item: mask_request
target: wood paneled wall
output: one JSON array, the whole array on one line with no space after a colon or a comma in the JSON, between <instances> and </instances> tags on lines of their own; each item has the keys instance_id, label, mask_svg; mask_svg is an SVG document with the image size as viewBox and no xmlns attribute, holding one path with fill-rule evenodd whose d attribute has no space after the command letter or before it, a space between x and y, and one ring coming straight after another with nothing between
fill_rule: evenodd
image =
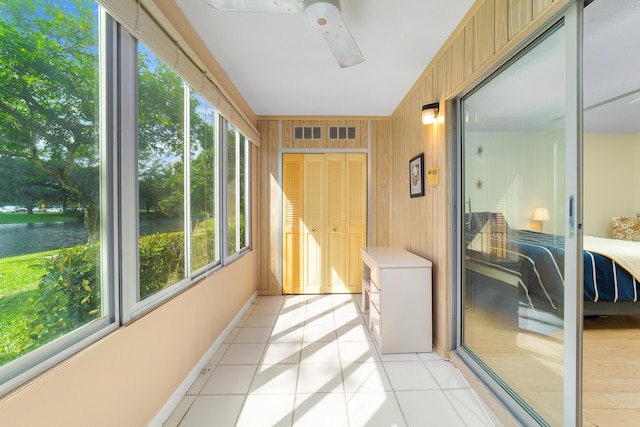
<instances>
[{"instance_id":1,"label":"wood paneled wall","mask_svg":"<svg viewBox=\"0 0 640 427\"><path fill-rule=\"evenodd\" d=\"M454 286L452 272L453 201L452 197L454 129L452 123L447 123L445 118L450 116L447 102L475 84L546 21L570 2L566 0L478 0L391 116L390 143L389 245L401 247L433 261L433 295L434 341L440 352L447 356L451 347L453 293ZM408 164L410 158L424 152L425 170L439 168L439 185L432 187L426 184L424 197L410 198ZM421 105L440 101L440 113L436 124L424 126L420 118ZM377 161L372 174L379 167L386 167ZM375 189L381 193L386 194L383 189Z\"/></svg>"},{"instance_id":2,"label":"wood paneled wall","mask_svg":"<svg viewBox=\"0 0 640 427\"><path fill-rule=\"evenodd\" d=\"M279 126L278 121L273 120L265 121L260 120L258 124L258 130L261 135L261 142L259 158L258 183L259 189L258 202L260 206L258 217L252 221L257 227L257 241L254 246L259 250L258 279L258 292L263 295L282 295L280 268L279 218L280 214L280 191Z\"/></svg>"},{"instance_id":3,"label":"wood paneled wall","mask_svg":"<svg viewBox=\"0 0 640 427\"><path fill-rule=\"evenodd\" d=\"M367 120L356 120L336 119L332 120L322 119L308 120L282 120L282 149L314 149L318 148L325 149L367 149L368 141ZM294 127L309 126L320 127L322 130L322 138L318 140L295 140L293 136ZM341 139L329 140L329 128L334 126L341 127L347 126L356 128L356 138L352 140L343 140Z\"/></svg>"},{"instance_id":4,"label":"wood paneled wall","mask_svg":"<svg viewBox=\"0 0 640 427\"><path fill-rule=\"evenodd\" d=\"M257 121L262 140L260 151L260 196L261 209L258 220L258 246L260 250L259 293L264 294L280 294L282 288L279 282L279 217L280 203L279 170L280 144L289 148L345 148L324 143L290 145L292 126L359 126L370 131L370 165L369 246L398 246L431 260L433 264L433 291L434 341L440 352L447 357L452 346L451 342L453 293L454 286L452 272L453 201L452 197L454 127L444 119L450 115L447 102L479 82L482 76L509 55L541 26L568 4L571 0L478 0L471 9L390 117L371 120L368 129L365 121L354 118L264 118ZM409 197L409 159L424 152L426 169L439 168L439 185L431 187L425 182L425 197ZM440 101L440 113L436 124L424 126L420 118L421 105Z\"/></svg>"},{"instance_id":5,"label":"wood paneled wall","mask_svg":"<svg viewBox=\"0 0 640 427\"><path fill-rule=\"evenodd\" d=\"M371 126L372 142L370 157L369 184L370 203L369 208L368 222L369 232L369 246L389 246L390 242L390 217L389 213L390 205L390 153L391 151L390 120L373 121Z\"/></svg>"}]
</instances>

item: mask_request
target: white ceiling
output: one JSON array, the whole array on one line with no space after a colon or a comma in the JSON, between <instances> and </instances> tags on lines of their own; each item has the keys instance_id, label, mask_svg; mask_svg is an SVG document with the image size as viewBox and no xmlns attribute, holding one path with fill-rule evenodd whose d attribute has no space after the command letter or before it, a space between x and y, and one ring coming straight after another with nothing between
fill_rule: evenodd
<instances>
[{"instance_id":1,"label":"white ceiling","mask_svg":"<svg viewBox=\"0 0 640 427\"><path fill-rule=\"evenodd\" d=\"M584 78L584 119L585 133L608 133L631 134L640 133L640 0L596 0L585 9L584 18L585 23L584 34L583 74Z\"/></svg>"},{"instance_id":2,"label":"white ceiling","mask_svg":"<svg viewBox=\"0 0 640 427\"><path fill-rule=\"evenodd\" d=\"M349 116L390 116L472 5L474 0L341 0L342 16L365 58L364 63L348 68L340 68L320 33L305 25L302 14L285 14L226 12L213 9L203 0L175 0L178 5L257 116L301 116L314 115ZM585 131L601 133L640 133L640 0L596 0L585 9L584 89ZM540 98L533 95L527 98L529 103Z\"/></svg>"},{"instance_id":3,"label":"white ceiling","mask_svg":"<svg viewBox=\"0 0 640 427\"><path fill-rule=\"evenodd\" d=\"M203 0L175 0L178 5L257 116L275 115L390 116L472 5L474 0L341 0L342 17L365 58L365 62L349 68L340 68L321 34L304 23L302 14L286 14L226 12L213 9Z\"/></svg>"}]
</instances>

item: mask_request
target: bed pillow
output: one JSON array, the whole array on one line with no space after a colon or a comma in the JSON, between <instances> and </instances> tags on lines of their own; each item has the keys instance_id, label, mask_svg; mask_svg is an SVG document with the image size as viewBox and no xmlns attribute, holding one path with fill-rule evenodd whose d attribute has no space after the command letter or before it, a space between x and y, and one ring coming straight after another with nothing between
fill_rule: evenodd
<instances>
[{"instance_id":1,"label":"bed pillow","mask_svg":"<svg viewBox=\"0 0 640 427\"><path fill-rule=\"evenodd\" d=\"M640 217L614 217L611 224L614 239L636 241L640 242Z\"/></svg>"}]
</instances>

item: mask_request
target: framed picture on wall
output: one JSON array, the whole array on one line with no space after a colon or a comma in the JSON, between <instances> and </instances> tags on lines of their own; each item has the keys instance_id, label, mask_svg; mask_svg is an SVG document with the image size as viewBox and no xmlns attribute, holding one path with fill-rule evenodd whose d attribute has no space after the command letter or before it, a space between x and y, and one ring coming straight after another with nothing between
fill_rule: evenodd
<instances>
[{"instance_id":1,"label":"framed picture on wall","mask_svg":"<svg viewBox=\"0 0 640 427\"><path fill-rule=\"evenodd\" d=\"M410 196L415 197L424 196L424 154L422 153L411 159L409 163L410 183Z\"/></svg>"}]
</instances>

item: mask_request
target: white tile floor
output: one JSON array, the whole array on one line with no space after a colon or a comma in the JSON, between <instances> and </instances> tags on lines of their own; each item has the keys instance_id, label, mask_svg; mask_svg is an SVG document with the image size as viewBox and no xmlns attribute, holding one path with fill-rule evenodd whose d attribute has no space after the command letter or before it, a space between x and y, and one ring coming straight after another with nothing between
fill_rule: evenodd
<instances>
[{"instance_id":1,"label":"white tile floor","mask_svg":"<svg viewBox=\"0 0 640 427\"><path fill-rule=\"evenodd\" d=\"M173 413L165 423L164 427L287 426L494 426L501 425L489 414L461 375L450 362L441 359L438 353L380 354L370 335L355 295L268 296L258 297L192 386Z\"/></svg>"}]
</instances>

